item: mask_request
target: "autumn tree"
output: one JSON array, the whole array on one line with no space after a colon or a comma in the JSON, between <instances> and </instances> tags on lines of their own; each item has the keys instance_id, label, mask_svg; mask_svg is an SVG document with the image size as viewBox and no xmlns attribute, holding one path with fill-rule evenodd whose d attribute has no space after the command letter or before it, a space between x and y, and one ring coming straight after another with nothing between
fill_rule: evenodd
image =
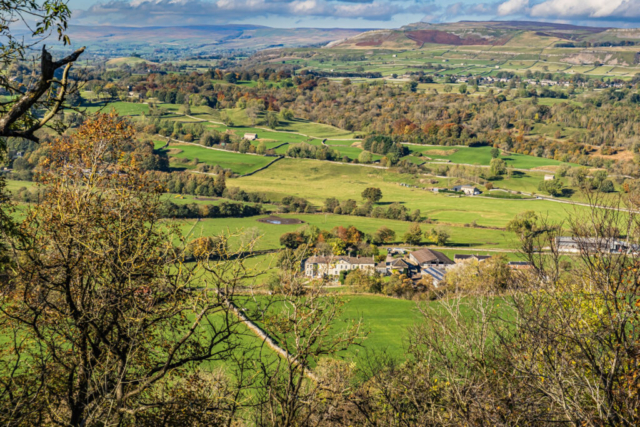
<instances>
[{"instance_id":1,"label":"autumn tree","mask_svg":"<svg viewBox=\"0 0 640 427\"><path fill-rule=\"evenodd\" d=\"M228 359L238 344L235 333L239 319L230 309L236 282L246 275L240 261L226 262L251 249L246 247L235 253L226 252L225 238L197 242L191 246L199 261L190 267L183 264L185 246L178 230L159 222L158 212L163 188L151 181L122 152L123 145L134 136L134 130L126 121L114 115L99 115L85 122L73 136L60 138L51 145L49 155L43 166L43 183L47 190L41 203L28 209L19 235L8 237L13 262L8 281L2 284L0 331L13 345L2 348L0 367L0 415L3 424L29 425L56 424L75 426L133 424L136 419L154 417L175 403L162 391L171 385L176 397L181 386L187 394L197 384L207 388L215 386L216 378L201 368L206 364ZM210 419L225 419L233 408L201 400L191 402L187 410L212 415ZM209 393L212 399L227 399L223 387Z\"/></svg>"}]
</instances>

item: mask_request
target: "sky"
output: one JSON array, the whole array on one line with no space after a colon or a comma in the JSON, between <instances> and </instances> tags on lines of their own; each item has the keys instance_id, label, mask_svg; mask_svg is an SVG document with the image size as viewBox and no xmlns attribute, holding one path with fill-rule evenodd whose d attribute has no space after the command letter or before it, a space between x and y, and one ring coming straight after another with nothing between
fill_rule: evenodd
<instances>
[{"instance_id":1,"label":"sky","mask_svg":"<svg viewBox=\"0 0 640 427\"><path fill-rule=\"evenodd\" d=\"M463 0L243 0L69 0L69 5L73 12L72 24L88 25L156 26L210 25L231 24L251 24L282 28L301 27L332 28L397 28L404 25L421 21L435 23L465 20L521 20L559 22L595 26L640 27L640 0Z\"/></svg>"}]
</instances>

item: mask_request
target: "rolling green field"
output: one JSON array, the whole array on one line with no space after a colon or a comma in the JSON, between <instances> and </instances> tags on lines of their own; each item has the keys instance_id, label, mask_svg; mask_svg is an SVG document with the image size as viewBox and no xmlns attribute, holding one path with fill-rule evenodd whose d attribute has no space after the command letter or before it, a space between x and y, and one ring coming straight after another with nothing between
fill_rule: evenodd
<instances>
[{"instance_id":1,"label":"rolling green field","mask_svg":"<svg viewBox=\"0 0 640 427\"><path fill-rule=\"evenodd\" d=\"M492 159L491 153L492 147L457 147L435 146L422 146L410 145L409 148L412 152L418 152L433 159L440 160L447 160L453 163L478 165L489 166ZM547 158L530 156L515 153L513 154L502 154L499 158L503 159L509 167L523 169L541 168L545 166L558 166L564 163L562 162ZM448 152L452 153L447 155L440 154L440 152ZM439 154L433 154L434 151Z\"/></svg>"},{"instance_id":2,"label":"rolling green field","mask_svg":"<svg viewBox=\"0 0 640 427\"><path fill-rule=\"evenodd\" d=\"M6 180L6 187L9 192L18 190L23 187L30 189L36 186L35 182L28 181Z\"/></svg>"},{"instance_id":3,"label":"rolling green field","mask_svg":"<svg viewBox=\"0 0 640 427\"><path fill-rule=\"evenodd\" d=\"M176 221L185 235L195 238L203 236L214 236L226 233L236 233L254 229L259 231L261 238L256 246L256 250L273 250L281 248L279 239L282 234L300 229L305 224L279 225L257 222L258 217L248 217L246 218L224 218L193 220L180 220ZM384 225L396 232L396 243L401 243L402 237L410 227L411 223L402 221L343 215L323 214L291 214L283 215L279 217L300 219L306 224L313 225L325 230L330 230L338 226L354 226L365 233L371 234ZM451 235L450 246L470 248L508 248L516 246L515 236L502 230L466 227L458 225L442 225ZM436 225L421 224L421 229L425 232ZM427 243L423 238L423 244Z\"/></svg>"},{"instance_id":4,"label":"rolling green field","mask_svg":"<svg viewBox=\"0 0 640 427\"><path fill-rule=\"evenodd\" d=\"M202 146L183 144L171 143L168 150L175 149L181 151L171 156L192 160L197 158L201 162L211 165L218 165L226 169L230 169L234 172L240 174L245 174L265 166L275 158L268 157L209 149ZM165 145L165 142L157 141L155 143L156 150Z\"/></svg>"},{"instance_id":5,"label":"rolling green field","mask_svg":"<svg viewBox=\"0 0 640 427\"><path fill-rule=\"evenodd\" d=\"M335 197L341 200L351 199L362 202L361 194L364 189L372 186L379 187L383 194L382 203L388 204L394 202L401 203L410 210L420 209L423 216L441 223L449 223L463 225L476 221L479 225L503 227L517 214L523 211L532 210L543 213L548 213L551 218L558 219L566 218L568 212L572 211L573 206L539 200L507 200L470 197L461 197L444 194L434 194L429 191L401 186L397 183L400 179L399 175L383 170L361 166L334 164L314 160L294 159L283 159L265 170L251 176L237 179L230 185L239 187L247 191L266 193L271 199L278 200L288 194L304 198L321 207L327 197ZM450 183L455 185L455 179Z\"/></svg>"},{"instance_id":6,"label":"rolling green field","mask_svg":"<svg viewBox=\"0 0 640 427\"><path fill-rule=\"evenodd\" d=\"M254 133L271 148L283 143L294 144L303 142L320 146L323 139L329 139L326 143L352 160L357 159L362 149L350 145L356 141L356 134L330 126L301 119L282 120L277 129L266 129L261 125L251 126L245 111L238 108L223 110L234 123L231 127L220 123L222 111L204 107L192 107L192 116L203 121L202 123L208 128L220 132L231 132L240 137L247 133ZM411 153L419 153L427 157L406 156L405 159L417 164L432 160L463 164L489 166L491 159L491 147L454 147L407 145ZM543 168L547 166L557 166L563 163L556 160L520 154L508 154L500 156L510 167L522 169ZM122 115L135 118L148 113L148 105L139 103L115 102L109 104L86 107L88 112L108 112L114 110ZM178 114L179 105L171 104L159 104L173 114L163 116L163 119L185 122L194 122L198 121ZM276 149L277 154L285 154L289 146L285 145ZM553 129L538 129L539 133L552 133ZM378 160L383 157L374 153L373 160ZM451 152L451 154L442 154L442 152ZM262 118L257 118L260 123Z\"/></svg>"}]
</instances>

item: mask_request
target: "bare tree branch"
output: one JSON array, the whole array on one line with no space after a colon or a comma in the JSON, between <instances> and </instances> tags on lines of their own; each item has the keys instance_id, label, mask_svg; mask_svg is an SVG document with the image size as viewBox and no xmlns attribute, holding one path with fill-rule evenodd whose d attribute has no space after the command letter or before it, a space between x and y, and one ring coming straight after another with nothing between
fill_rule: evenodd
<instances>
[{"instance_id":1,"label":"bare tree branch","mask_svg":"<svg viewBox=\"0 0 640 427\"><path fill-rule=\"evenodd\" d=\"M85 47L80 48L70 55L58 61L53 61L51 54L46 50L46 46L43 46L42 51L40 78L35 87L24 94L0 120L0 137L18 137L28 139L39 143L39 138L33 134L34 132L46 125L60 110L63 105L67 91L68 83L68 76L71 65L75 62L84 51ZM42 96L46 94L54 83L60 84L60 89L52 107L42 119L26 130L14 130L14 124L30 110L39 101ZM66 65L62 80L59 81L54 78L55 71Z\"/></svg>"}]
</instances>

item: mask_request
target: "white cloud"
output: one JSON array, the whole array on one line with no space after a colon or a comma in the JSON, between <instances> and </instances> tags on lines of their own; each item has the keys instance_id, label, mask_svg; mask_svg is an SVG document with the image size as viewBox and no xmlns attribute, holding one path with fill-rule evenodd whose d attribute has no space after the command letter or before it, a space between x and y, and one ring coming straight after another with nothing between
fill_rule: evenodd
<instances>
[{"instance_id":1,"label":"white cloud","mask_svg":"<svg viewBox=\"0 0 640 427\"><path fill-rule=\"evenodd\" d=\"M531 18L556 20L563 19L621 20L637 20L640 16L640 0L545 0L536 4L530 4L530 0L507 0L499 5L497 9L498 15L503 16L526 16Z\"/></svg>"},{"instance_id":2,"label":"white cloud","mask_svg":"<svg viewBox=\"0 0 640 427\"><path fill-rule=\"evenodd\" d=\"M399 14L427 10L424 6L434 0L129 0L109 0L102 3L97 3L85 10L75 11L74 18L78 18L80 23L89 24L163 25L218 24L244 20L250 18L274 16L281 17L292 17L346 18L383 21L387 21Z\"/></svg>"},{"instance_id":3,"label":"white cloud","mask_svg":"<svg viewBox=\"0 0 640 427\"><path fill-rule=\"evenodd\" d=\"M506 16L524 13L527 9L529 5L529 0L509 0L499 5L497 11L500 16Z\"/></svg>"}]
</instances>

